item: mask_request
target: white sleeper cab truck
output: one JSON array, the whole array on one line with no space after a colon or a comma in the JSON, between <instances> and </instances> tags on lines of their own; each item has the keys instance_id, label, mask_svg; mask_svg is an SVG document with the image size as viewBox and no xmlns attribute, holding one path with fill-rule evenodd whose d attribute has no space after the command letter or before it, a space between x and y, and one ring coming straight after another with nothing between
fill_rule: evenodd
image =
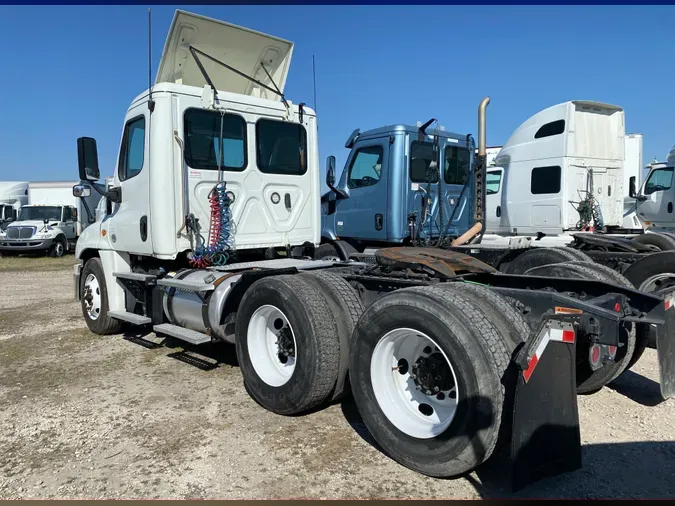
<instances>
[{"instance_id":1,"label":"white sleeper cab truck","mask_svg":"<svg viewBox=\"0 0 675 506\"><path fill-rule=\"evenodd\" d=\"M4 256L28 253L46 253L53 257L61 257L68 251L73 250L80 234L89 224L95 221L94 211L100 197L96 195L87 199L73 197L72 186L78 182L30 182L28 186L28 204L21 207L17 219L8 225L6 229L0 233L0 253Z\"/></svg>"},{"instance_id":2,"label":"white sleeper cab truck","mask_svg":"<svg viewBox=\"0 0 675 506\"><path fill-rule=\"evenodd\" d=\"M352 392L363 420L380 447L400 463L428 476L457 477L476 468L507 442L511 451L512 486L517 489L542 477L579 468L582 462L576 392L597 389L626 370L633 325L661 328L659 353L668 352L675 317L660 296L600 281L506 275L466 255L429 248L383 248L373 261L312 260L313 249L320 243L320 172L315 111L291 102L283 94L294 44L280 38L177 10L168 35L154 86L132 101L124 120L117 164L108 188L90 185L100 179L96 140L86 137L77 139L81 182L71 190L77 197L101 193L109 203L99 208L102 217L83 231L76 247L75 288L88 329L100 335L119 333L125 325L149 330L167 339L177 339L193 352L206 343L234 344L246 390L262 407L280 415L299 415ZM485 176L485 98L479 109L478 159L475 174ZM661 386L664 397L673 396L673 355L662 355Z\"/></svg>"},{"instance_id":3,"label":"white sleeper cab truck","mask_svg":"<svg viewBox=\"0 0 675 506\"><path fill-rule=\"evenodd\" d=\"M28 203L28 182L10 181L2 181L0 184L0 231L6 229L9 224L17 219L18 214L20 207Z\"/></svg>"}]
</instances>

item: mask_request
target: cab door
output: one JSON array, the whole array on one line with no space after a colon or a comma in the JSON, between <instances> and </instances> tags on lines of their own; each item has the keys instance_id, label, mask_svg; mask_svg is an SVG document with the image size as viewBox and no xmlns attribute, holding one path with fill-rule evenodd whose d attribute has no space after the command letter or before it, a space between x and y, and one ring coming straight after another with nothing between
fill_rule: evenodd
<instances>
[{"instance_id":1,"label":"cab door","mask_svg":"<svg viewBox=\"0 0 675 506\"><path fill-rule=\"evenodd\" d=\"M64 206L62 213L63 229L66 236L68 240L73 240L75 237L75 229L74 212L74 208L70 206Z\"/></svg>"},{"instance_id":2,"label":"cab door","mask_svg":"<svg viewBox=\"0 0 675 506\"><path fill-rule=\"evenodd\" d=\"M389 160L389 137L376 139L364 140L351 153L347 163L346 169L341 177L340 187L346 189L348 197L337 201L337 210L335 214L335 229L338 237L351 238L370 241L387 241L388 237L387 229L389 219L387 215L388 187L387 171Z\"/></svg>"},{"instance_id":3,"label":"cab door","mask_svg":"<svg viewBox=\"0 0 675 506\"><path fill-rule=\"evenodd\" d=\"M671 226L675 220L675 214L673 214L674 200L673 175L674 167L661 167L652 170L647 179L637 203L637 211L639 216L642 221L650 222L650 225L659 227L666 226Z\"/></svg>"},{"instance_id":4,"label":"cab door","mask_svg":"<svg viewBox=\"0 0 675 506\"><path fill-rule=\"evenodd\" d=\"M150 222L149 183L150 164L148 154L149 123L147 102L142 102L128 111L125 122L119 154L117 169L112 186L121 188L121 202L113 204L107 232L112 249L133 254L148 255L153 253L153 249L149 227Z\"/></svg>"},{"instance_id":5,"label":"cab door","mask_svg":"<svg viewBox=\"0 0 675 506\"><path fill-rule=\"evenodd\" d=\"M486 232L489 233L497 232L499 230L501 218L501 207L502 187L501 182L503 174L503 168L500 167L495 169L487 171L486 184Z\"/></svg>"}]
</instances>

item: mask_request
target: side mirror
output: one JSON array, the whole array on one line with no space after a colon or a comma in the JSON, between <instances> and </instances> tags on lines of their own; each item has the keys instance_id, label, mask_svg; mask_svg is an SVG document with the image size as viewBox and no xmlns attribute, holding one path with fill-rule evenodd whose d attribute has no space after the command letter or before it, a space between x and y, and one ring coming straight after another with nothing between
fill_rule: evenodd
<instances>
[{"instance_id":1,"label":"side mirror","mask_svg":"<svg viewBox=\"0 0 675 506\"><path fill-rule=\"evenodd\" d=\"M335 164L336 160L335 156L332 155L327 157L327 164L326 183L329 188L334 189L335 181Z\"/></svg>"},{"instance_id":2,"label":"side mirror","mask_svg":"<svg viewBox=\"0 0 675 506\"><path fill-rule=\"evenodd\" d=\"M632 199L637 197L636 188L636 177L632 175L629 179L629 195Z\"/></svg>"},{"instance_id":3,"label":"side mirror","mask_svg":"<svg viewBox=\"0 0 675 506\"><path fill-rule=\"evenodd\" d=\"M75 185L72 190L73 194L74 197L85 198L90 196L91 194L91 189L89 186L85 185Z\"/></svg>"},{"instance_id":4,"label":"side mirror","mask_svg":"<svg viewBox=\"0 0 675 506\"><path fill-rule=\"evenodd\" d=\"M98 162L97 145L95 139L87 137L82 137L77 139L79 173L79 175L81 180L90 181L96 181L100 178L100 174Z\"/></svg>"}]
</instances>

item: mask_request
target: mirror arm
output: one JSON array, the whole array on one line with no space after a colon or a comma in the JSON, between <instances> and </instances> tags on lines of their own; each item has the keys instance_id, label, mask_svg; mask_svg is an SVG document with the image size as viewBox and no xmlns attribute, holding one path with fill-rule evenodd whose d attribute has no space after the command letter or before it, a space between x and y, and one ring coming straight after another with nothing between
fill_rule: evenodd
<instances>
[{"instance_id":1,"label":"mirror arm","mask_svg":"<svg viewBox=\"0 0 675 506\"><path fill-rule=\"evenodd\" d=\"M111 201L119 204L122 200L121 189L120 187L109 189L111 190L100 190L97 184L93 183L92 185L97 193Z\"/></svg>"}]
</instances>

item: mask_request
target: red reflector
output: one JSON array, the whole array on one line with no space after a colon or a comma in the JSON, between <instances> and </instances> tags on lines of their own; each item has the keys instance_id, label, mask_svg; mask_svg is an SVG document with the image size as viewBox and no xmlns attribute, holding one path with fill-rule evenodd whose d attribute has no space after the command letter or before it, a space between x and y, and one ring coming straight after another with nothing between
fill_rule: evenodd
<instances>
[{"instance_id":1,"label":"red reflector","mask_svg":"<svg viewBox=\"0 0 675 506\"><path fill-rule=\"evenodd\" d=\"M524 379L526 383L528 382L538 362L538 358L535 354L533 357L529 359L528 364L528 368L524 371L523 372Z\"/></svg>"},{"instance_id":2,"label":"red reflector","mask_svg":"<svg viewBox=\"0 0 675 506\"><path fill-rule=\"evenodd\" d=\"M615 356L617 349L617 347L615 346L609 346L609 352L611 356Z\"/></svg>"},{"instance_id":3,"label":"red reflector","mask_svg":"<svg viewBox=\"0 0 675 506\"><path fill-rule=\"evenodd\" d=\"M671 301L670 299L666 299L664 302L665 309L668 310L671 306Z\"/></svg>"},{"instance_id":4,"label":"red reflector","mask_svg":"<svg viewBox=\"0 0 675 506\"><path fill-rule=\"evenodd\" d=\"M600 356L600 347L597 345L593 345L591 353L591 359L592 363L596 364L599 362Z\"/></svg>"},{"instance_id":5,"label":"red reflector","mask_svg":"<svg viewBox=\"0 0 675 506\"><path fill-rule=\"evenodd\" d=\"M617 302L614 307L615 312L619 312L621 311L621 307L620 303Z\"/></svg>"},{"instance_id":6,"label":"red reflector","mask_svg":"<svg viewBox=\"0 0 675 506\"><path fill-rule=\"evenodd\" d=\"M564 330L563 333L562 338L563 342L568 343L574 343L575 341L575 332L572 330Z\"/></svg>"}]
</instances>

